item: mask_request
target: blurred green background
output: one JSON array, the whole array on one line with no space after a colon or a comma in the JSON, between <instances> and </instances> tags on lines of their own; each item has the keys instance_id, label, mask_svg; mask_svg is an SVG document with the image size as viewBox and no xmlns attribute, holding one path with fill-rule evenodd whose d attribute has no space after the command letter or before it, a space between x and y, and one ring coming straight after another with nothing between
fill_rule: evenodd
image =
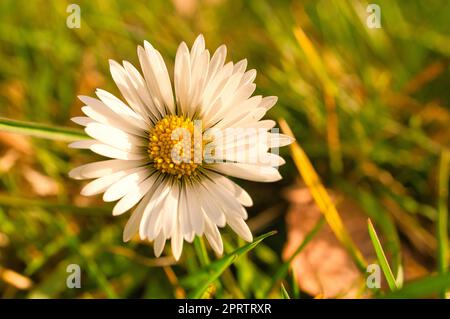
<instances>
[{"instance_id":1,"label":"blurred green background","mask_svg":"<svg viewBox=\"0 0 450 319\"><path fill-rule=\"evenodd\" d=\"M222 42L228 46L228 60L248 59L249 68L257 69L257 94L279 96L279 102L268 114L272 119L285 118L326 186L339 202L351 201L356 210L345 205L337 210L350 209L373 220L395 274L408 255L420 269L420 277L427 278L437 271L447 234L437 235L438 216L446 216L448 173L445 155L450 145L450 1L375 1L381 8L381 29L369 29L366 24L368 2L335 0L303 1L174 0L170 1L79 1L81 12L81 29L69 29L66 25L68 1L25 1L1 0L0 5L0 117L75 128L70 118L81 114L77 95L91 95L98 86L120 96L109 74L108 59L127 60L138 66L136 48L146 40L159 50L171 71L177 46L183 40L190 46L199 32L205 36L207 47L213 52ZM151 244L137 240L123 244L122 230L128 216L112 218L110 204L103 203L100 197L86 198L79 195L82 183L67 178L67 172L75 166L93 160L93 154L67 148L66 143L0 132L0 297L92 298L101 297L169 298L187 296L201 267L193 245L186 245L180 263L176 265L169 256L154 260ZM321 294L299 284L304 278L294 278L291 272L274 282L274 274L287 265L282 251L297 230L287 215L297 214L302 225L302 204L285 195L286 189L305 189L286 147L281 152L288 162L280 170L284 178L280 183L262 184L239 181L253 197L255 205L249 209L250 224L256 236L272 229L278 231L228 269L210 286L206 297L282 297L281 280L288 295L314 297ZM67 289L67 264L79 264L82 270L82 289ZM231 232L224 230L227 252L243 244ZM362 288L355 296L374 295ZM333 285L332 279L324 279L323 283ZM419 276L414 270L411 277Z\"/></svg>"}]
</instances>

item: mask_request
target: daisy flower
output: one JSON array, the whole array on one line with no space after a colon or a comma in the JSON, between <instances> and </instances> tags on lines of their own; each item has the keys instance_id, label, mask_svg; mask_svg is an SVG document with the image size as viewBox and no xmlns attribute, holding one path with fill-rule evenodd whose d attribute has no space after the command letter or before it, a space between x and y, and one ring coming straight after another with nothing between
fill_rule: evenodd
<instances>
[{"instance_id":1,"label":"daisy flower","mask_svg":"<svg viewBox=\"0 0 450 319\"><path fill-rule=\"evenodd\" d=\"M220 255L224 250L219 228L229 225L243 240L252 241L252 234L246 223L247 213L245 207L252 206L252 200L247 192L226 176L261 182L272 182L281 179L277 167L285 162L273 151L292 142L290 137L272 132L275 122L271 120L261 120L265 114L277 101L276 97L254 96L256 70L247 70L247 60L225 63L227 51L223 44L211 55L205 47L204 37L199 35L190 50L184 42L179 45L175 59L173 84L161 54L147 41L137 49L142 75L133 65L125 60L122 65L110 59L110 70L113 78L126 102L101 89L96 90L97 98L78 96L84 104L82 111L86 116L72 118L74 122L85 127L85 131L92 139L71 143L70 147L90 150L109 159L86 164L72 170L69 174L74 179L92 179L81 191L82 195L90 196L103 193L103 200L107 202L118 201L112 210L113 215L120 215L134 208L123 232L123 240L128 242L137 232L142 239L154 241L155 256L160 256L167 240L171 242L172 253L176 260L180 259L184 240L191 243L195 236L205 235L212 248Z\"/></svg>"}]
</instances>

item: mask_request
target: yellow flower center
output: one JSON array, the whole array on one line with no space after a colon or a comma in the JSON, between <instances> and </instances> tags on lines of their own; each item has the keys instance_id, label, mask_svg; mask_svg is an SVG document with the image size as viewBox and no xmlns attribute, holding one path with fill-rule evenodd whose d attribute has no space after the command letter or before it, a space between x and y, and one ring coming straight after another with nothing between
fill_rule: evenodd
<instances>
[{"instance_id":1,"label":"yellow flower center","mask_svg":"<svg viewBox=\"0 0 450 319\"><path fill-rule=\"evenodd\" d=\"M202 156L202 139L200 130L200 137L194 138L196 133L194 129L194 123L191 119L181 116L171 115L167 115L157 123L149 132L149 142L148 153L153 162L154 167L159 171L177 176L178 178L195 175L197 167L201 164ZM199 151L195 152L196 148L200 147Z\"/></svg>"}]
</instances>

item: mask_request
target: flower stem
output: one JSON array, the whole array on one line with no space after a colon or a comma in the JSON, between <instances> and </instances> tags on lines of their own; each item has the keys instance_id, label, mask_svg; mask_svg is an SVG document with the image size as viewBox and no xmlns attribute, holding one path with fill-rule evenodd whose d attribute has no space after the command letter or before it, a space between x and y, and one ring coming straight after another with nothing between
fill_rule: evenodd
<instances>
[{"instance_id":1,"label":"flower stem","mask_svg":"<svg viewBox=\"0 0 450 319\"><path fill-rule=\"evenodd\" d=\"M207 266L210 262L210 261L205 245L203 238L204 237L199 237L197 236L194 241L194 246L200 262L201 266L203 267Z\"/></svg>"},{"instance_id":2,"label":"flower stem","mask_svg":"<svg viewBox=\"0 0 450 319\"><path fill-rule=\"evenodd\" d=\"M87 138L87 135L83 131L76 129L61 127L47 125L38 123L21 121L14 120L2 117L0 117L0 131L20 134L49 139L53 140L70 141L78 140Z\"/></svg>"}]
</instances>

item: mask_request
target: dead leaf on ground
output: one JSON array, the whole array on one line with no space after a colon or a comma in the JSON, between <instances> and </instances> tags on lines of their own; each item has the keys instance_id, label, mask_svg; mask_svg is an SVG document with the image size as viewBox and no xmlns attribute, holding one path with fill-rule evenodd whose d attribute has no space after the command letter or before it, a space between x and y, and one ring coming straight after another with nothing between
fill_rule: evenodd
<instances>
[{"instance_id":1,"label":"dead leaf on ground","mask_svg":"<svg viewBox=\"0 0 450 319\"><path fill-rule=\"evenodd\" d=\"M365 280L342 245L338 241L329 226L325 224L322 228L299 255L292 261L292 268L295 273L300 289L312 296L321 295L325 298L344 298L371 297L367 294L361 295L365 284ZM312 230L321 217L321 213L313 200L308 188L303 186L290 189L285 192L285 196L291 204L286 217L288 239L283 252L284 259L288 258L302 242L307 234ZM367 229L367 217L358 205L348 198L328 190L335 202L344 224L352 238L368 262L376 262L376 257ZM411 254L405 254L405 279L419 277L426 273L425 269L412 259ZM381 281L385 284L384 277Z\"/></svg>"}]
</instances>

